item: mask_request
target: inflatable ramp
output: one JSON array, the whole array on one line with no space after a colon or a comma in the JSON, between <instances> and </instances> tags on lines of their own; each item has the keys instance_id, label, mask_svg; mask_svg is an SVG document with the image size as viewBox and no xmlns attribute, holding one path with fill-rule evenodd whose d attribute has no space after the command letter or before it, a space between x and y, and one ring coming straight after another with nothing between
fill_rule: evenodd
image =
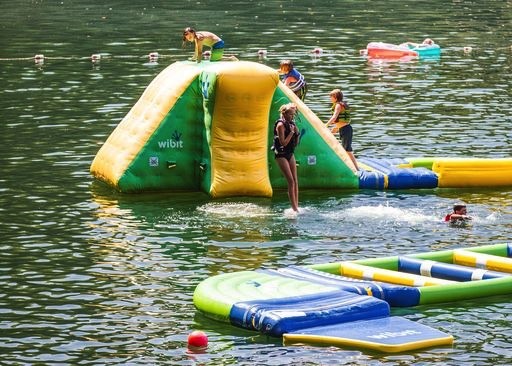
<instances>
[{"instance_id":1,"label":"inflatable ramp","mask_svg":"<svg viewBox=\"0 0 512 366\"><path fill-rule=\"evenodd\" d=\"M426 326L398 317L389 318L390 310L388 303L371 296L363 296L342 290L335 285L328 286L304 280L260 272L242 272L215 276L200 283L194 293L194 305L206 315L242 328L257 331L276 337L282 337L285 344L307 343L367 348L387 352L398 352L427 347L452 344L453 340L452 336ZM366 332L356 331L362 328L367 328Z\"/></svg>"},{"instance_id":2,"label":"inflatable ramp","mask_svg":"<svg viewBox=\"0 0 512 366\"><path fill-rule=\"evenodd\" d=\"M122 192L173 191L203 191L214 197L237 196L271 196L274 188L286 188L286 182L274 160L270 147L272 142L274 121L278 119L280 105L294 101L298 106L297 123L302 135L296 154L300 186L311 188L358 188L358 180L354 167L347 154L318 118L286 87L280 82L277 71L259 63L241 61L237 62L178 62L167 67L151 83L134 106L108 138L97 154L91 166L91 174Z\"/></svg>"}]
</instances>

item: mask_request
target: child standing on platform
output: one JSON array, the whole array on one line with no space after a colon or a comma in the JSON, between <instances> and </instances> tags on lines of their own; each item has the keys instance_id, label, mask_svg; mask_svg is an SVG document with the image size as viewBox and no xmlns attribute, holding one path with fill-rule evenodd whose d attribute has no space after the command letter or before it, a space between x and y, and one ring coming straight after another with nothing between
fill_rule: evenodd
<instances>
[{"instance_id":1,"label":"child standing on platform","mask_svg":"<svg viewBox=\"0 0 512 366\"><path fill-rule=\"evenodd\" d=\"M329 94L332 104L331 110L332 114L331 118L327 121L326 126L330 128L333 133L338 132L340 141L343 147L349 156L356 169L359 170L356 159L353 153L352 144L353 130L350 121L350 109L347 103L343 99L343 92L339 89L334 89Z\"/></svg>"}]
</instances>

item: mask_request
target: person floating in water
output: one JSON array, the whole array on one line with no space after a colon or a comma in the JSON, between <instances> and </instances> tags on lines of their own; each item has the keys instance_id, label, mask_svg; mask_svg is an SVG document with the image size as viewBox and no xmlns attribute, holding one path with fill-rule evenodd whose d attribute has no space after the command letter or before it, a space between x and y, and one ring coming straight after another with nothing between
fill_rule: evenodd
<instances>
[{"instance_id":1,"label":"person floating in water","mask_svg":"<svg viewBox=\"0 0 512 366\"><path fill-rule=\"evenodd\" d=\"M467 215L467 208L465 204L461 203L454 204L453 211L445 216L444 221L453 223L456 222L464 222L472 219L471 217Z\"/></svg>"},{"instance_id":2,"label":"person floating in water","mask_svg":"<svg viewBox=\"0 0 512 366\"><path fill-rule=\"evenodd\" d=\"M287 86L288 86L303 102L307 91L307 84L302 74L298 70L294 68L293 62L290 60L282 60L280 64L279 72L281 81Z\"/></svg>"},{"instance_id":3,"label":"person floating in water","mask_svg":"<svg viewBox=\"0 0 512 366\"><path fill-rule=\"evenodd\" d=\"M422 43L409 42L409 41L401 44L398 46L409 48L416 48L422 46L431 46L435 44L435 43L431 38L427 38L423 40Z\"/></svg>"},{"instance_id":4,"label":"person floating in water","mask_svg":"<svg viewBox=\"0 0 512 366\"><path fill-rule=\"evenodd\" d=\"M300 135L299 131L295 123L294 118L297 111L297 107L293 102L280 106L280 118L275 122L274 129L274 142L272 148L275 154L276 161L287 182L288 188L288 195L293 211L298 212L299 193L297 172L296 161L294 155L294 151L299 141Z\"/></svg>"},{"instance_id":5,"label":"person floating in water","mask_svg":"<svg viewBox=\"0 0 512 366\"><path fill-rule=\"evenodd\" d=\"M197 31L190 27L186 27L183 32L183 43L190 42L194 42L195 46L195 51L194 56L192 60L197 62L201 62L203 49L203 45L211 48L211 52L210 61L230 60L235 61L239 61L234 55L226 56L224 54L224 41L220 37L213 33L206 31Z\"/></svg>"}]
</instances>

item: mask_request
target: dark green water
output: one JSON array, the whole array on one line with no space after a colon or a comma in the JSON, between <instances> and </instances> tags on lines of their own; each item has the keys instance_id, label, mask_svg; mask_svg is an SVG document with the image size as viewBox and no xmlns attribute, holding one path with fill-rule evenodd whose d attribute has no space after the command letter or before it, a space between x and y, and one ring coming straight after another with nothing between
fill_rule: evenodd
<instances>
[{"instance_id":1,"label":"dark green water","mask_svg":"<svg viewBox=\"0 0 512 366\"><path fill-rule=\"evenodd\" d=\"M196 313L191 299L195 286L208 276L229 271L312 263L507 242L512 240L512 189L397 191L301 191L300 202L307 213L296 220L285 219L282 212L289 205L284 191L271 199L239 198L211 201L202 193L121 195L91 178L88 168L98 149L154 77L169 64L192 56L192 48L181 49L181 31L186 25L212 31L224 37L228 48L240 58L277 67L280 59L291 58L310 83L306 103L324 120L329 114L329 90L340 86L354 109L354 150L358 157L454 156L511 157L512 136L512 3L508 1L339 1L179 1L3 1L0 16L0 235L0 365L38 364L309 365L407 365L411 364L478 365L508 364L512 354L511 305L509 296L400 310L398 314L455 335L454 348L425 350L394 356L334 348L282 347L280 341L212 321ZM444 49L440 59L406 62L370 63L358 53L371 41L418 41L431 36ZM449 228L440 221L455 200L465 200L475 221L466 228ZM210 335L210 347L206 354L187 354L186 336L198 327ZM32 58L37 54L45 54L45 63L37 65ZM148 53L159 52L158 62L149 62ZM93 65L89 56L99 53L102 61ZM268 52L264 59L257 55L262 48Z\"/></svg>"}]
</instances>

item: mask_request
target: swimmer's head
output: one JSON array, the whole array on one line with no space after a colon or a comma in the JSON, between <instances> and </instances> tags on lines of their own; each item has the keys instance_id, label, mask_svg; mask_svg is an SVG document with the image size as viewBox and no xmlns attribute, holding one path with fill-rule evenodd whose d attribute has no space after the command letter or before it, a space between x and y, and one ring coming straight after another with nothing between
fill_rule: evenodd
<instances>
[{"instance_id":1,"label":"swimmer's head","mask_svg":"<svg viewBox=\"0 0 512 366\"><path fill-rule=\"evenodd\" d=\"M467 212L467 208L465 204L463 203L455 203L453 207L453 211L456 213L458 213L462 211L465 211L461 213L465 214Z\"/></svg>"}]
</instances>

